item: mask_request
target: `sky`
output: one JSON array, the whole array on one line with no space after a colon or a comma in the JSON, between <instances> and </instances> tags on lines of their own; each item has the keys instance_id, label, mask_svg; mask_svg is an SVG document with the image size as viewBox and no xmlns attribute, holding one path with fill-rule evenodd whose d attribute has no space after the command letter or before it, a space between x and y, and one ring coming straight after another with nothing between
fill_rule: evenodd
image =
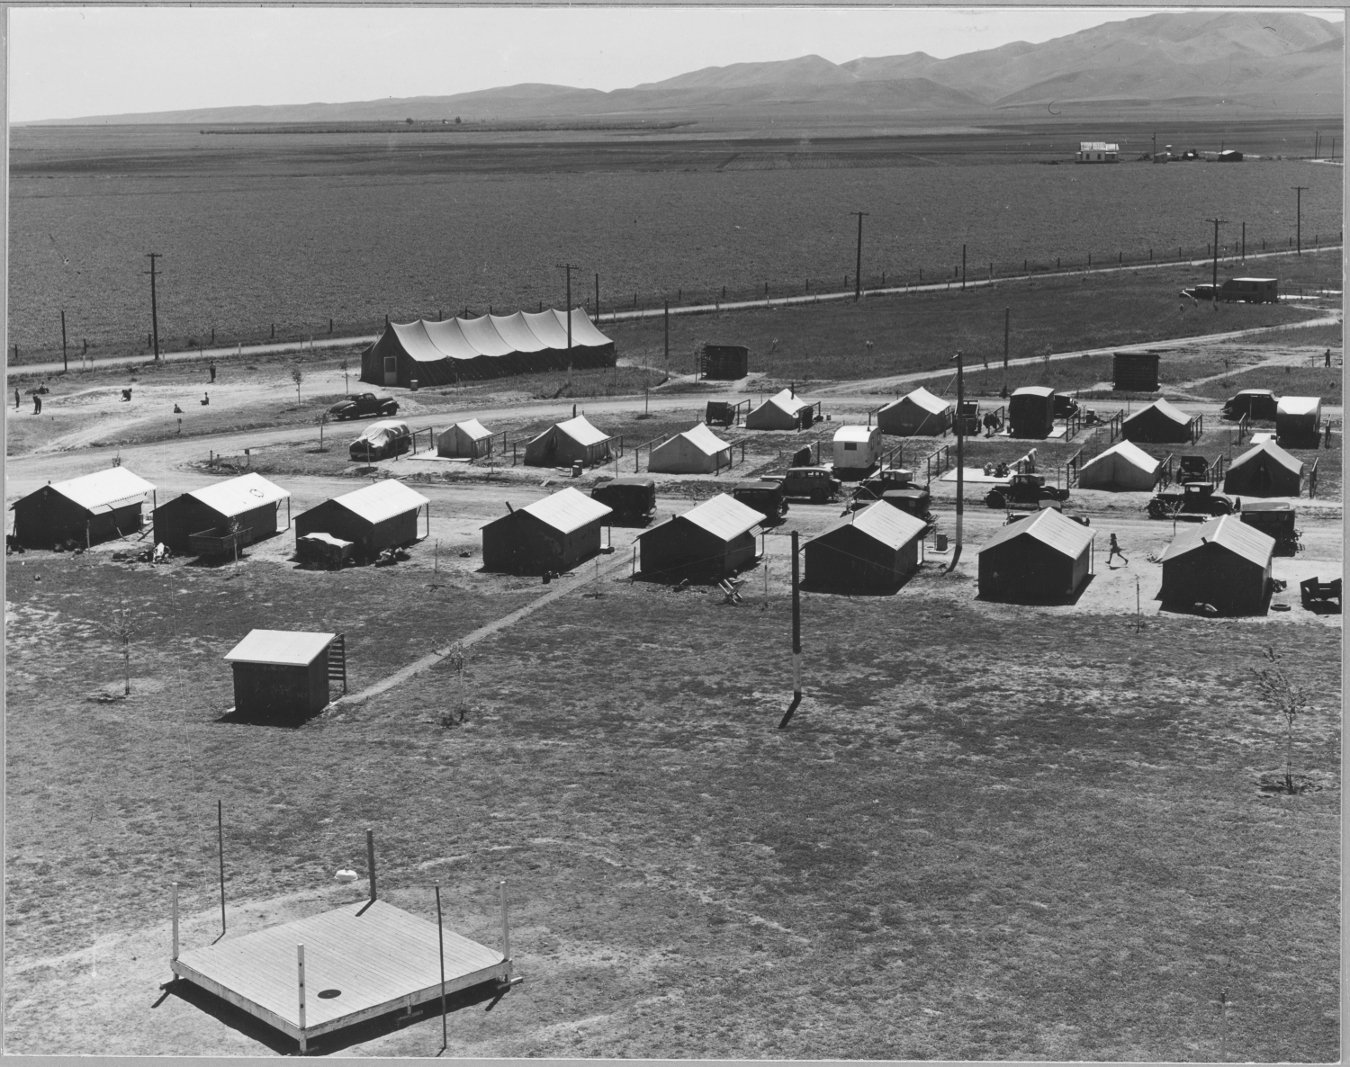
<instances>
[{"instance_id":1,"label":"sky","mask_svg":"<svg viewBox=\"0 0 1350 1067\"><path fill-rule=\"evenodd\" d=\"M12 7L8 8L7 101L10 122L223 106L370 100L386 97L437 96L528 82L607 90L660 80L704 67L820 55L834 62L923 51L940 59L1020 40L1037 43L1100 24L1143 15L1160 8L839 6L787 7L508 6L495 8L423 5L404 7ZM1342 12L1330 9L1309 12L1339 21Z\"/></svg>"}]
</instances>

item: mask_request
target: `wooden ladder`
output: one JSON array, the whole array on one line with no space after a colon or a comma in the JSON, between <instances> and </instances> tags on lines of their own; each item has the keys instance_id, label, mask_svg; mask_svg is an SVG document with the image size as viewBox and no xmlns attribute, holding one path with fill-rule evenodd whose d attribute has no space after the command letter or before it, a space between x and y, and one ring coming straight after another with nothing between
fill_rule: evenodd
<instances>
[{"instance_id":1,"label":"wooden ladder","mask_svg":"<svg viewBox=\"0 0 1350 1067\"><path fill-rule=\"evenodd\" d=\"M330 682L340 681L342 685L342 690L345 695L348 691L345 652L345 634L337 634L329 644L327 656L327 671Z\"/></svg>"}]
</instances>

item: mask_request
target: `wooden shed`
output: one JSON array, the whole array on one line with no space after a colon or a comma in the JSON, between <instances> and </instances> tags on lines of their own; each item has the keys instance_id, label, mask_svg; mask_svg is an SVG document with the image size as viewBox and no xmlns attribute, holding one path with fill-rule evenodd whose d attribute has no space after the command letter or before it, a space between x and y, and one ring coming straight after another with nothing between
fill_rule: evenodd
<instances>
[{"instance_id":1,"label":"wooden shed","mask_svg":"<svg viewBox=\"0 0 1350 1067\"><path fill-rule=\"evenodd\" d=\"M372 559L386 549L410 544L418 540L418 514L425 509L429 528L429 499L398 481L390 479L379 481L326 501L296 516L294 523L297 539L315 533L324 533L351 543L356 558Z\"/></svg>"},{"instance_id":2,"label":"wooden shed","mask_svg":"<svg viewBox=\"0 0 1350 1067\"><path fill-rule=\"evenodd\" d=\"M919 567L926 522L881 501L877 501L839 521L804 544L804 582L811 587L859 591L889 592L897 588Z\"/></svg>"},{"instance_id":3,"label":"wooden shed","mask_svg":"<svg viewBox=\"0 0 1350 1067\"><path fill-rule=\"evenodd\" d=\"M11 505L14 515L13 536L20 545L30 548L51 548L55 545L74 542L85 547L111 539L139 533L144 521L143 510L147 496L153 496L156 487L125 468L117 466L72 479L48 484L21 498Z\"/></svg>"},{"instance_id":4,"label":"wooden shed","mask_svg":"<svg viewBox=\"0 0 1350 1067\"><path fill-rule=\"evenodd\" d=\"M1316 447L1320 439L1321 397L1282 396L1278 400L1275 419L1277 440L1283 445Z\"/></svg>"},{"instance_id":5,"label":"wooden shed","mask_svg":"<svg viewBox=\"0 0 1350 1067\"><path fill-rule=\"evenodd\" d=\"M1051 602L1072 600L1093 571L1092 555L1094 535L1090 529L1066 517L1058 510L1047 508L1033 515L1004 526L978 551L978 595L986 599L1019 602Z\"/></svg>"},{"instance_id":6,"label":"wooden shed","mask_svg":"<svg viewBox=\"0 0 1350 1067\"><path fill-rule=\"evenodd\" d=\"M601 551L601 526L613 509L569 487L519 509L507 504L508 514L482 527L484 569L491 571L525 574L568 571Z\"/></svg>"},{"instance_id":7,"label":"wooden shed","mask_svg":"<svg viewBox=\"0 0 1350 1067\"><path fill-rule=\"evenodd\" d=\"M1304 463L1273 442L1265 441L1254 446L1232 461L1224 475L1223 492L1260 497L1279 496L1297 497L1301 491Z\"/></svg>"},{"instance_id":8,"label":"wooden shed","mask_svg":"<svg viewBox=\"0 0 1350 1067\"><path fill-rule=\"evenodd\" d=\"M692 577L721 579L758 559L753 530L764 522L765 515L723 492L684 513L639 534L640 565L643 575L661 578Z\"/></svg>"},{"instance_id":9,"label":"wooden shed","mask_svg":"<svg viewBox=\"0 0 1350 1067\"><path fill-rule=\"evenodd\" d=\"M1083 464L1079 471L1078 482L1079 488L1115 491L1149 491L1155 486L1162 462L1129 441L1120 441Z\"/></svg>"},{"instance_id":10,"label":"wooden shed","mask_svg":"<svg viewBox=\"0 0 1350 1067\"><path fill-rule=\"evenodd\" d=\"M457 422L436 437L437 456L444 457L478 458L490 454L492 450L493 434L478 421L473 419Z\"/></svg>"},{"instance_id":11,"label":"wooden shed","mask_svg":"<svg viewBox=\"0 0 1350 1067\"><path fill-rule=\"evenodd\" d=\"M877 414L877 425L883 434L895 436L909 436L918 435L939 436L947 433L953 422L953 405L922 387L918 388L881 408Z\"/></svg>"},{"instance_id":12,"label":"wooden shed","mask_svg":"<svg viewBox=\"0 0 1350 1067\"><path fill-rule=\"evenodd\" d=\"M817 404L797 396L794 390L789 388L769 397L745 416L745 428L757 430L793 430L810 428L814 423Z\"/></svg>"},{"instance_id":13,"label":"wooden shed","mask_svg":"<svg viewBox=\"0 0 1350 1067\"><path fill-rule=\"evenodd\" d=\"M1196 438L1196 419L1187 415L1165 399L1160 398L1125 418L1121 425L1122 436L1128 441L1150 443L1192 443Z\"/></svg>"},{"instance_id":14,"label":"wooden shed","mask_svg":"<svg viewBox=\"0 0 1350 1067\"><path fill-rule=\"evenodd\" d=\"M164 543L177 554L212 555L229 555L236 541L240 547L272 536L280 531L279 514L281 503L286 502L288 513L287 529L290 524L289 502L291 494L256 473L249 473L183 494L156 509L154 515L154 535L156 543ZM230 533L233 524L237 524L237 534Z\"/></svg>"},{"instance_id":15,"label":"wooden shed","mask_svg":"<svg viewBox=\"0 0 1350 1067\"><path fill-rule=\"evenodd\" d=\"M610 460L612 437L595 427L582 414L552 426L528 442L525 449L524 464L534 466L569 466L578 461L589 467Z\"/></svg>"},{"instance_id":16,"label":"wooden shed","mask_svg":"<svg viewBox=\"0 0 1350 1067\"><path fill-rule=\"evenodd\" d=\"M1026 386L1014 390L1008 401L1008 416L1011 436L1025 438L1047 438L1053 430L1055 395L1053 388L1042 386Z\"/></svg>"},{"instance_id":17,"label":"wooden shed","mask_svg":"<svg viewBox=\"0 0 1350 1067\"><path fill-rule=\"evenodd\" d=\"M1118 352L1113 354L1113 369L1114 389L1118 391L1131 392L1156 392L1159 387L1159 373L1160 353L1153 351L1142 352Z\"/></svg>"},{"instance_id":18,"label":"wooden shed","mask_svg":"<svg viewBox=\"0 0 1350 1067\"><path fill-rule=\"evenodd\" d=\"M746 377L748 373L748 347L732 345L705 344L700 357L700 377L715 380L738 380Z\"/></svg>"},{"instance_id":19,"label":"wooden shed","mask_svg":"<svg viewBox=\"0 0 1350 1067\"><path fill-rule=\"evenodd\" d=\"M699 423L688 430L682 432L653 447L649 453L648 472L673 473L715 473L725 466L731 466L731 444L721 439L705 423Z\"/></svg>"},{"instance_id":20,"label":"wooden shed","mask_svg":"<svg viewBox=\"0 0 1350 1067\"><path fill-rule=\"evenodd\" d=\"M235 716L241 720L281 725L295 725L322 710L330 701L330 677L345 680L345 642L336 634L255 629L244 638L223 658L232 664L234 680Z\"/></svg>"},{"instance_id":21,"label":"wooden shed","mask_svg":"<svg viewBox=\"0 0 1350 1067\"><path fill-rule=\"evenodd\" d=\"M1162 567L1162 586L1157 597L1164 605L1188 610L1199 604L1209 605L1226 615L1265 614L1269 601L1275 543L1274 538L1242 522L1239 515L1233 514L1181 529L1174 540L1159 557Z\"/></svg>"}]
</instances>

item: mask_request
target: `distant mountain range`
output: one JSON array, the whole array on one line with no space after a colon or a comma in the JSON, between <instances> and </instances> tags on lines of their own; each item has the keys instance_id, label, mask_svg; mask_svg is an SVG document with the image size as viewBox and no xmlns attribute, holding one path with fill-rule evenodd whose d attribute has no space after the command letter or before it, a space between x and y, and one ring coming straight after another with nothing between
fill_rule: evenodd
<instances>
[{"instance_id":1,"label":"distant mountain range","mask_svg":"<svg viewBox=\"0 0 1350 1067\"><path fill-rule=\"evenodd\" d=\"M660 81L608 92L542 84L524 84L438 97L393 98L362 102L210 108L135 115L93 116L69 122L234 124L460 120L465 123L645 123L809 119L992 118L1107 107L1118 110L1165 107L1206 116L1219 107L1256 116L1341 114L1345 63L1342 27L1303 13L1274 11L1160 13L1108 23L1040 44L1016 43L941 60L920 52L834 63L818 56L707 68Z\"/></svg>"}]
</instances>

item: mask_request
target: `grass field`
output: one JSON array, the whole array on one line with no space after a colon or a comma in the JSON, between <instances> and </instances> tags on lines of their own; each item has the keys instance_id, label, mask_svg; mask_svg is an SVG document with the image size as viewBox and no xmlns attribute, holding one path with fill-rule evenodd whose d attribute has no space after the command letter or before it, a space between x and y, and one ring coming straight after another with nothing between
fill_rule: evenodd
<instances>
[{"instance_id":1,"label":"grass field","mask_svg":"<svg viewBox=\"0 0 1350 1067\"><path fill-rule=\"evenodd\" d=\"M114 943L145 959L163 958L167 879L181 880L188 923L209 927L215 892L214 804L224 801L232 930L250 926L286 893L318 902L335 869L359 863L364 827L379 841L382 895L425 914L431 876L445 882L459 927L491 944L494 881L506 878L513 903L515 957L528 982L490 1015L460 1011L450 1021L454 1055L519 1055L864 1058L1327 1061L1338 1049L1339 627L1168 618L1098 617L977 605L929 571L895 598L804 596L807 698L787 732L775 729L790 694L784 560L775 559L769 594L730 609L715 594L604 580L593 597L571 596L469 651L462 725L447 729L437 719L461 700L453 671L438 668L364 704L336 706L297 732L218 723L232 699L223 652L251 625L345 630L356 687L522 603L538 586L473 574L474 560L434 581L426 566L319 574L275 564L147 569L87 556L9 560L7 1042L10 1052L256 1053L257 1047L196 1008L175 1003L147 1012L154 989L117 991L126 960L103 957L69 1004L50 1001L43 983L70 985L71 946ZM1315 701L1296 729L1295 770L1310 789L1294 797L1265 790L1283 766L1279 722L1245 688L1260 648L1273 641ZM378 1055L430 1055L441 1039L438 1019L395 1031L354 1051ZM126 700L118 645L103 626L117 607L136 621Z\"/></svg>"}]
</instances>

